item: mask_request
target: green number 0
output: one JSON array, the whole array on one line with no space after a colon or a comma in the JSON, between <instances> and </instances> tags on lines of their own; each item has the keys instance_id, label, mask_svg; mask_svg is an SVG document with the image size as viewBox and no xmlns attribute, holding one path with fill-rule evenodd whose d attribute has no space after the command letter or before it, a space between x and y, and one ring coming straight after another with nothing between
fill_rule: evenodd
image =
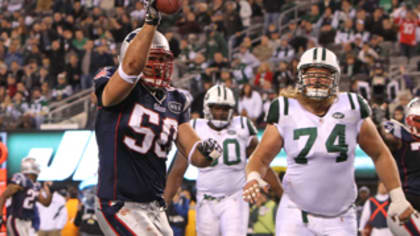
<instances>
[{"instance_id":1,"label":"green number 0","mask_svg":"<svg viewBox=\"0 0 420 236\"><path fill-rule=\"evenodd\" d=\"M347 156L348 146L345 142L345 125L341 124L336 124L336 125L327 139L326 144L327 151L330 153L334 153L338 152L341 154L336 158L336 162L342 162L347 160ZM295 159L296 163L301 164L307 164L307 159L306 157L313 145L317 136L317 128L311 127L313 128L306 128L298 129L294 130L294 140L298 140L302 136L309 136L309 137L304 147ZM338 144L335 143L338 137Z\"/></svg>"},{"instance_id":2,"label":"green number 0","mask_svg":"<svg viewBox=\"0 0 420 236\"><path fill-rule=\"evenodd\" d=\"M241 162L240 153L240 146L239 142L235 139L225 139L223 143L223 161L227 166L235 165ZM229 152L228 145L234 145L235 147L235 158L232 160L229 159ZM217 160L213 162L211 166L213 166L217 165L218 161L219 160Z\"/></svg>"}]
</instances>

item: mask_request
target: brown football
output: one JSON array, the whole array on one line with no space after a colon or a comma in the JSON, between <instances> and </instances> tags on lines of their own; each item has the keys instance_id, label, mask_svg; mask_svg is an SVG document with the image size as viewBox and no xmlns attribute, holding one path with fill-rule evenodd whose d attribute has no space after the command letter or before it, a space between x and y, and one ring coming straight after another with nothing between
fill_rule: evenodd
<instances>
[{"instance_id":1,"label":"brown football","mask_svg":"<svg viewBox=\"0 0 420 236\"><path fill-rule=\"evenodd\" d=\"M161 12L167 14L173 14L179 11L182 5L182 0L156 0L156 8Z\"/></svg>"}]
</instances>

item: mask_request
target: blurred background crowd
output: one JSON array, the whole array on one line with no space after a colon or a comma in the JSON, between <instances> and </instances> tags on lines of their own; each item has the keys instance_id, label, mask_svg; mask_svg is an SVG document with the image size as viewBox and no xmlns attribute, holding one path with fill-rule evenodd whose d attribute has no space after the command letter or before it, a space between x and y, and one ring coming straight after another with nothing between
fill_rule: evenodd
<instances>
[{"instance_id":1,"label":"blurred background crowd","mask_svg":"<svg viewBox=\"0 0 420 236\"><path fill-rule=\"evenodd\" d=\"M252 119L260 128L264 128L264 116L271 100L275 98L282 89L294 86L297 77L296 67L299 57L305 49L320 45L332 49L339 57L342 71L340 90L358 92L369 101L374 111L374 119L378 124L382 119L393 117L402 121L404 106L412 96L419 95L420 39L420 4L415 1L381 0L345 1L330 0L318 1L302 0L298 1L286 0L183 0L183 8L178 14L164 16L159 29L169 39L171 50L176 58L172 84L190 91L194 99L192 110L193 119L203 115L202 102L206 89L216 82L223 82L235 91L238 102L238 113ZM87 98L92 85L92 78L100 67L118 64L119 45L127 33L142 25L145 13L143 2L132 0L0 0L0 33L0 129L39 129L43 124L72 119L75 114L84 113L89 115L78 128L89 128L93 125L94 106L86 105L81 109L75 109L79 97Z\"/></svg>"}]
</instances>

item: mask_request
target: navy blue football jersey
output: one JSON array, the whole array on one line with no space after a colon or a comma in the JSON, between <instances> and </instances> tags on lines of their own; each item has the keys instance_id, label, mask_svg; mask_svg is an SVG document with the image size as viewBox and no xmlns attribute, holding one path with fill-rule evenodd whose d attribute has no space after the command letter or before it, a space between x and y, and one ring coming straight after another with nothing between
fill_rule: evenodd
<instances>
[{"instance_id":1,"label":"navy blue football jersey","mask_svg":"<svg viewBox=\"0 0 420 236\"><path fill-rule=\"evenodd\" d=\"M32 220L35 216L36 212L35 211L35 202L37 201L40 191L41 187L40 183L36 182L35 183L23 174L21 173L17 173L13 175L11 180L11 184L15 184L23 187L23 190L16 192L12 197L12 202L10 207L9 214L10 214L17 218L28 220Z\"/></svg>"},{"instance_id":2,"label":"navy blue football jersey","mask_svg":"<svg viewBox=\"0 0 420 236\"><path fill-rule=\"evenodd\" d=\"M94 80L96 95L98 99L98 110L95 128L96 136L99 149L99 172L98 197L103 200L120 200L125 201L148 202L155 200L161 201L166 179L166 161L169 150L177 136L178 126L183 123L189 121L189 109L190 99L180 90L172 88L166 89L166 95L159 101L153 96L151 91L139 82L124 101L114 106L102 107L102 94L106 84L116 69L115 67L106 67L98 73Z\"/></svg>"},{"instance_id":3,"label":"navy blue football jersey","mask_svg":"<svg viewBox=\"0 0 420 236\"><path fill-rule=\"evenodd\" d=\"M392 133L403 142L401 148L391 151L397 163L401 180L402 186L405 192L416 195L420 195L420 141L416 141L409 132L404 129L400 129L399 132Z\"/></svg>"}]
</instances>

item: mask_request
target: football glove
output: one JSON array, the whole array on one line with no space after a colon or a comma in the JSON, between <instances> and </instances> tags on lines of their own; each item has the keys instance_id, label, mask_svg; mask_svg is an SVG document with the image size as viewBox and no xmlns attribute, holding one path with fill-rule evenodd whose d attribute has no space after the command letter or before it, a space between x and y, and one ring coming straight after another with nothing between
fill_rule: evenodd
<instances>
[{"instance_id":1,"label":"football glove","mask_svg":"<svg viewBox=\"0 0 420 236\"><path fill-rule=\"evenodd\" d=\"M209 161L213 161L220 157L222 153L222 149L220 145L217 142L217 141L211 138L207 139L198 144L197 148L204 157Z\"/></svg>"},{"instance_id":2,"label":"football glove","mask_svg":"<svg viewBox=\"0 0 420 236\"><path fill-rule=\"evenodd\" d=\"M155 5L155 1L157 0L145 0L146 10L145 23L151 25L155 25L153 26L159 25L161 18L160 12L156 9Z\"/></svg>"}]
</instances>

